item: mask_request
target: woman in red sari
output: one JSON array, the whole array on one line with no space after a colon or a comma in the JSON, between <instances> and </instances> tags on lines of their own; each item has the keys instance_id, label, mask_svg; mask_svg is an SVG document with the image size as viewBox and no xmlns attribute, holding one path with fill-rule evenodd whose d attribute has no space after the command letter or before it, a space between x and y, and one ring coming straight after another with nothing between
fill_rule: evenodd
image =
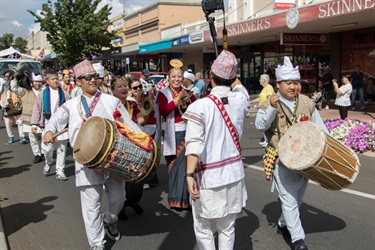
<instances>
[{"instance_id":1,"label":"woman in red sari","mask_svg":"<svg viewBox=\"0 0 375 250\"><path fill-rule=\"evenodd\" d=\"M158 127L160 127L163 121L164 127L164 144L163 154L166 158L169 176L168 202L170 207L178 210L190 208L189 199L189 194L187 190L185 174L186 170L185 141L186 123L182 118L183 113L184 113L189 105L196 100L190 91L182 88L183 76L183 72L181 68L183 64L178 60L174 59L170 63L173 68L168 72L168 78L169 86L157 92L155 110L158 123ZM156 132L160 135L160 130ZM160 136L156 136L157 141Z\"/></svg>"}]
</instances>

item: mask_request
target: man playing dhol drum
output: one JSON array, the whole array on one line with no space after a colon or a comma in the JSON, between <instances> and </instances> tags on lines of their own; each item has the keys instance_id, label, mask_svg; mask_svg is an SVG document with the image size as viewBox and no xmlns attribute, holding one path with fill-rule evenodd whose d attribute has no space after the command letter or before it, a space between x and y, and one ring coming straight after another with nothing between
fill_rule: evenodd
<instances>
[{"instance_id":1,"label":"man playing dhol drum","mask_svg":"<svg viewBox=\"0 0 375 250\"><path fill-rule=\"evenodd\" d=\"M120 234L117 229L117 215L120 211L123 205L125 197L125 181L118 178L108 177L105 173L96 171L75 162L76 185L80 190L82 214L85 225L87 236L91 249L104 249L105 239L105 231L111 239L116 241L120 239ZM58 128L63 127L69 122L69 137L71 145L74 149L75 140L80 129L84 122L83 117L99 116L114 121L113 115L116 109L120 112L124 124L133 131L138 129L137 125L129 117L125 108L116 97L109 95L101 94L96 83L97 76L93 67L88 60L85 60L75 66L74 70L77 82L82 88L83 94L64 103L51 118L45 128L45 132L43 139L43 143L52 143L56 141L52 136L57 132ZM103 214L101 214L101 203L104 183L108 194L108 210ZM93 138L87 138L88 143L94 143L93 140L96 134L92 134ZM82 111L78 112L79 106Z\"/></svg>"},{"instance_id":2,"label":"man playing dhol drum","mask_svg":"<svg viewBox=\"0 0 375 250\"><path fill-rule=\"evenodd\" d=\"M295 171L287 169L282 163L277 161L277 150L279 141L287 129L293 124L297 122L309 120L315 123L326 132L328 132L321 118L312 101L306 96L298 94L300 75L298 67L294 68L289 58L284 56L284 65L276 67L276 85L278 89L278 93L270 96L261 106L257 114L255 124L256 128L265 133L269 143L266 149L264 160L267 179L271 179L273 173L273 178L272 191L276 188L278 192L282 208L282 213L278 221L278 233L291 237L291 240L296 250L304 250L308 248L305 242L305 234L301 224L299 209L308 183L308 179L300 175Z\"/></svg>"}]
</instances>

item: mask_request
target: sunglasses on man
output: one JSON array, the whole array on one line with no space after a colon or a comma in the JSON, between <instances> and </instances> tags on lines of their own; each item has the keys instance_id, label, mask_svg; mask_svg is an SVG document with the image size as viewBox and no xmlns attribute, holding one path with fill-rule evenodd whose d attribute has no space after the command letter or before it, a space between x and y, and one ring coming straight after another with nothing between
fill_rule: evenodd
<instances>
[{"instance_id":1,"label":"sunglasses on man","mask_svg":"<svg viewBox=\"0 0 375 250\"><path fill-rule=\"evenodd\" d=\"M92 78L97 79L99 78L99 74L97 73L93 74L89 74L84 76L79 77L79 79L85 79L86 81L90 81Z\"/></svg>"},{"instance_id":2,"label":"sunglasses on man","mask_svg":"<svg viewBox=\"0 0 375 250\"><path fill-rule=\"evenodd\" d=\"M140 85L132 87L133 90L142 89L142 85Z\"/></svg>"}]
</instances>

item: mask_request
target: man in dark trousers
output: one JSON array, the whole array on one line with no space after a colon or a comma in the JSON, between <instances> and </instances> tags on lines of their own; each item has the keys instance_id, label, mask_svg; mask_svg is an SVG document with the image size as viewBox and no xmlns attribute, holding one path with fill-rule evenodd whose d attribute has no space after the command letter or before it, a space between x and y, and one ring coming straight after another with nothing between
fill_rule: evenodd
<instances>
[{"instance_id":1,"label":"man in dark trousers","mask_svg":"<svg viewBox=\"0 0 375 250\"><path fill-rule=\"evenodd\" d=\"M362 72L360 70L360 65L356 65L355 67L355 71L351 74L352 82L351 82L353 90L352 92L351 99L351 109L354 110L355 110L355 102L357 95L359 95L360 103L360 109L363 110L365 109L364 97L363 88L363 84L364 76Z\"/></svg>"}]
</instances>

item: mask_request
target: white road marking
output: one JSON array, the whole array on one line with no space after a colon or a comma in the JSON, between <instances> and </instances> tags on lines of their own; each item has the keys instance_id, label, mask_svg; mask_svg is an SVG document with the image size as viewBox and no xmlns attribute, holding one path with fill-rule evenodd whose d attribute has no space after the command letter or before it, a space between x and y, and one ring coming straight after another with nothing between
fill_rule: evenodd
<instances>
[{"instance_id":1,"label":"white road marking","mask_svg":"<svg viewBox=\"0 0 375 250\"><path fill-rule=\"evenodd\" d=\"M375 200L375 195L373 195L362 192L349 189L344 189L339 191L343 192L348 193L362 197L370 199ZM256 170L261 171L263 172L263 168L258 166L248 164L244 163L244 165L247 169L248 168ZM309 183L316 185L320 185L312 181L309 181Z\"/></svg>"}]
</instances>

